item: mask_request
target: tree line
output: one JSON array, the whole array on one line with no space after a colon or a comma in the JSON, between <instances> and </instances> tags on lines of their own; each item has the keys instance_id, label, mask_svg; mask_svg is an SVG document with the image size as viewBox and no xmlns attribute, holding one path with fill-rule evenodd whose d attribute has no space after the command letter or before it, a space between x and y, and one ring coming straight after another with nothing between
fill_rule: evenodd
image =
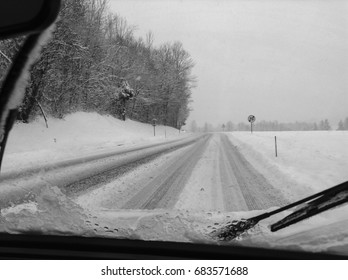
<instances>
[{"instance_id":1,"label":"tree line","mask_svg":"<svg viewBox=\"0 0 348 280\"><path fill-rule=\"evenodd\" d=\"M148 32L145 38L137 38L134 34L136 27L128 24L127 20L119 15L108 12L107 0L63 0L59 18L56 24L52 39L43 49L40 58L31 69L29 84L26 89L24 102L19 111L18 118L24 122L29 122L39 114L45 113L58 118L62 118L66 115L77 111L94 112L120 117L122 106L117 98L122 80L126 80L136 93L136 97L126 102L127 117L142 122L151 122L153 118L157 118L157 123L175 127L179 127L184 124L190 112L191 90L195 84L195 78L191 73L194 63L189 54L180 42L166 43L159 46L154 46L154 36L152 32ZM0 85L14 56L18 51L25 37L0 41Z\"/></svg>"},{"instance_id":2,"label":"tree line","mask_svg":"<svg viewBox=\"0 0 348 280\"><path fill-rule=\"evenodd\" d=\"M331 130L333 129L328 119L324 119L317 123L315 122L301 122L297 121L284 123L276 121L266 121L262 120L253 124L253 130L256 131L304 131L327 130ZM228 131L250 131L250 123L240 122L236 124L231 121L221 124L214 126L207 122L201 127L197 125L196 121L192 121L188 129L193 132L205 132ZM337 130L348 130L348 117L344 120L340 120L337 127Z\"/></svg>"},{"instance_id":3,"label":"tree line","mask_svg":"<svg viewBox=\"0 0 348 280\"><path fill-rule=\"evenodd\" d=\"M348 130L348 117L347 117L343 120L341 120L339 121L337 130Z\"/></svg>"}]
</instances>

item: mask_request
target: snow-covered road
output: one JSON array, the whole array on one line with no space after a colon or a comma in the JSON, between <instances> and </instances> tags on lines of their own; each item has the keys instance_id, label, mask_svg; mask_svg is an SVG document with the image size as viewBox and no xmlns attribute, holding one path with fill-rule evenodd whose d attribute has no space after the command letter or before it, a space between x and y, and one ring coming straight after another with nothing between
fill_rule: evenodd
<instances>
[{"instance_id":1,"label":"snow-covered road","mask_svg":"<svg viewBox=\"0 0 348 280\"><path fill-rule=\"evenodd\" d=\"M125 173L115 176L114 180L106 180L91 191L85 192L77 197L76 201L84 207L98 209L177 209L213 211L243 211L267 209L271 207L285 205L287 201L277 188L273 187L263 176L250 165L233 145L225 134L216 133L214 134L207 134L190 146L186 146L171 153L157 157L144 165L138 165Z\"/></svg>"},{"instance_id":2,"label":"snow-covered road","mask_svg":"<svg viewBox=\"0 0 348 280\"><path fill-rule=\"evenodd\" d=\"M256 171L231 142L227 135L220 133L191 136L163 142L143 145L126 149L122 148L85 157L50 164L43 167L33 167L19 174L15 172L2 174L0 203L3 207L11 202L16 204L28 196L28 192L35 194L37 190L47 185L59 187L65 194L74 199L84 208L111 209L178 209L212 211L243 211L267 209L271 207L284 205L287 201L277 188L271 185L263 175Z\"/></svg>"}]
</instances>

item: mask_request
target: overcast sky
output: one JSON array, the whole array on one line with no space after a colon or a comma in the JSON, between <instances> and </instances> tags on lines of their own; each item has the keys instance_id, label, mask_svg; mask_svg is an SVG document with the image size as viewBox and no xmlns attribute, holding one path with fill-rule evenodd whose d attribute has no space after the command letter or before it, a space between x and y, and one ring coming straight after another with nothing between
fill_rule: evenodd
<instances>
[{"instance_id":1,"label":"overcast sky","mask_svg":"<svg viewBox=\"0 0 348 280\"><path fill-rule=\"evenodd\" d=\"M339 120L348 116L348 1L342 0L335 1L297 0L292 1L282 0L160 0L108 0L111 10L126 18L129 23L137 26L136 35L143 37L150 29L154 34L156 45L170 41L181 41L196 63L193 73L198 79L198 86L193 91L192 111L189 120L196 120L201 126L206 121L215 124L226 122L230 120L236 123L242 121L246 122L248 114L254 114L257 120L300 121L319 121L327 117L334 127Z\"/></svg>"}]
</instances>

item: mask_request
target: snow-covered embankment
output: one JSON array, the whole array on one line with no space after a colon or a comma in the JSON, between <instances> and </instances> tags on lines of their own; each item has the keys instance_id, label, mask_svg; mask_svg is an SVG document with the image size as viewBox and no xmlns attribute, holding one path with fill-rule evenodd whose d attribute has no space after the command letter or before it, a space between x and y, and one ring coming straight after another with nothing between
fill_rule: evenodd
<instances>
[{"instance_id":1,"label":"snow-covered embankment","mask_svg":"<svg viewBox=\"0 0 348 280\"><path fill-rule=\"evenodd\" d=\"M63 119L48 118L48 126L50 127L46 128L43 118L40 118L30 124L16 123L11 132L8 141L5 153L2 169L3 173L10 172L14 170L18 171L22 168L26 168L44 164L82 157L108 151L111 149L120 148L137 144L164 141L166 136L167 139L180 136L179 131L171 127L156 126L156 136L154 136L153 125L141 123L130 120L122 121L111 116L105 116L93 113L78 112L67 116Z\"/></svg>"}]
</instances>

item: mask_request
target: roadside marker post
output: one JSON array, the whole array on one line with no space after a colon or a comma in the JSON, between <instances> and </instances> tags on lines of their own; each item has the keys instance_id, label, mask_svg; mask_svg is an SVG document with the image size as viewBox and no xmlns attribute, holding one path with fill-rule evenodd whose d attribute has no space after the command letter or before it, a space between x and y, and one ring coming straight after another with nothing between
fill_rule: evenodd
<instances>
[{"instance_id":1,"label":"roadside marker post","mask_svg":"<svg viewBox=\"0 0 348 280\"><path fill-rule=\"evenodd\" d=\"M277 138L275 135L275 155L277 158Z\"/></svg>"}]
</instances>

